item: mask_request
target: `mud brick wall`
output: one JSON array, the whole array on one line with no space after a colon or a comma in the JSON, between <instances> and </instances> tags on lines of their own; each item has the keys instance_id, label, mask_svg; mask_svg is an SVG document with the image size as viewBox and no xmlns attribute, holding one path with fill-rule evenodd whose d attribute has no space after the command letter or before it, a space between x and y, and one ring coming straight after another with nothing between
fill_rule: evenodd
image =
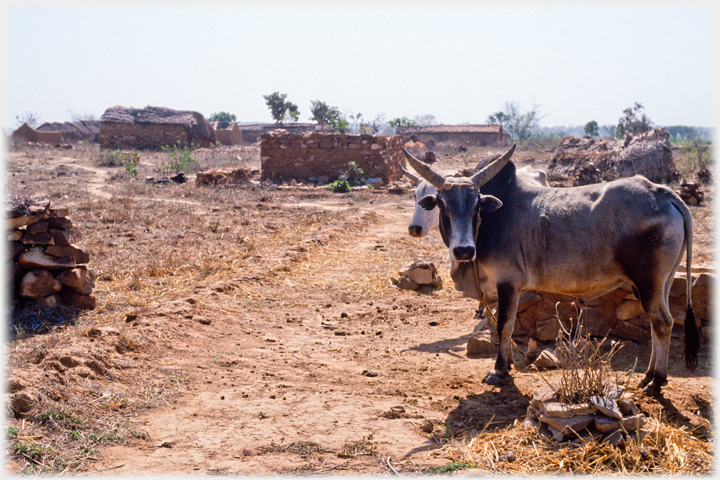
<instances>
[{"instance_id":1,"label":"mud brick wall","mask_svg":"<svg viewBox=\"0 0 720 480\"><path fill-rule=\"evenodd\" d=\"M404 140L402 135L357 135L313 132L289 133L282 129L261 135L261 178L277 182L302 179L307 180L311 177L327 176L332 182L349 169L348 162L355 162L358 167L362 169L364 178L381 178L385 184L400 177L402 173L399 168L400 160L404 158L401 150Z\"/></svg>"},{"instance_id":2,"label":"mud brick wall","mask_svg":"<svg viewBox=\"0 0 720 480\"><path fill-rule=\"evenodd\" d=\"M95 275L88 267L89 255L72 244L80 240L79 232L68 217L68 209L63 207L51 207L47 204L31 206L25 214L6 212L6 221L8 248L6 255L11 301L16 301L21 307L30 302L49 307L66 305L81 309L95 309L97 302L96 298L92 293L95 283Z\"/></svg>"},{"instance_id":3,"label":"mud brick wall","mask_svg":"<svg viewBox=\"0 0 720 480\"><path fill-rule=\"evenodd\" d=\"M160 150L164 145L175 146L179 140L181 147L191 146L190 132L183 125L166 124L130 124L111 122L101 122L100 126L99 141L100 147L106 149L121 149Z\"/></svg>"}]
</instances>

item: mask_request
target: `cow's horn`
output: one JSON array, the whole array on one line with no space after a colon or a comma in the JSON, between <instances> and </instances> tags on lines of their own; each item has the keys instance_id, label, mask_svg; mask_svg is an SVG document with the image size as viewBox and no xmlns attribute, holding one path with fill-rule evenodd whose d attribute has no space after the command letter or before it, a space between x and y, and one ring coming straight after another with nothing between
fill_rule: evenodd
<instances>
[{"instance_id":1,"label":"cow's horn","mask_svg":"<svg viewBox=\"0 0 720 480\"><path fill-rule=\"evenodd\" d=\"M419 184L422 179L422 178L412 173L407 170L401 165L400 164L400 168L404 174L412 180L416 185Z\"/></svg>"},{"instance_id":2,"label":"cow's horn","mask_svg":"<svg viewBox=\"0 0 720 480\"><path fill-rule=\"evenodd\" d=\"M472 183L479 189L499 172L507 164L515 150L515 145L513 145L506 153L499 158L476 173L471 177Z\"/></svg>"},{"instance_id":3,"label":"cow's horn","mask_svg":"<svg viewBox=\"0 0 720 480\"><path fill-rule=\"evenodd\" d=\"M412 156L404 147L402 150L406 156L409 163L421 176L431 184L440 190L442 189L446 179L441 175L433 170L431 167Z\"/></svg>"}]
</instances>

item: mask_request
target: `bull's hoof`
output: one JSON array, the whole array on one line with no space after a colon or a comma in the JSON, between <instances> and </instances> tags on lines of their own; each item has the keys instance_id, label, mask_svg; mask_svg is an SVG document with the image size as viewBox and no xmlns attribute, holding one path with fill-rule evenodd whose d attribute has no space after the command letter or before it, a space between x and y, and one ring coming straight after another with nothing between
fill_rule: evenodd
<instances>
[{"instance_id":1,"label":"bull's hoof","mask_svg":"<svg viewBox=\"0 0 720 480\"><path fill-rule=\"evenodd\" d=\"M649 384L642 389L642 393L646 395L646 396L655 397L659 397L661 394L661 385L656 385L654 382Z\"/></svg>"},{"instance_id":2,"label":"bull's hoof","mask_svg":"<svg viewBox=\"0 0 720 480\"><path fill-rule=\"evenodd\" d=\"M638 384L638 388L644 389L650 382L651 381L653 377L652 376L648 376L646 375Z\"/></svg>"},{"instance_id":3,"label":"bull's hoof","mask_svg":"<svg viewBox=\"0 0 720 480\"><path fill-rule=\"evenodd\" d=\"M492 372L489 372L485 377L483 380L484 383L491 385L502 385L505 381L506 375L503 375Z\"/></svg>"}]
</instances>

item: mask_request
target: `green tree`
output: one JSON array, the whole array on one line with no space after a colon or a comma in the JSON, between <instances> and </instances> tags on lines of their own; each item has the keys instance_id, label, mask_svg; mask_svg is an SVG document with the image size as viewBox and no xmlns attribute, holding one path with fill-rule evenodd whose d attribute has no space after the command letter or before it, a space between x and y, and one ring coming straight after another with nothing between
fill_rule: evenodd
<instances>
[{"instance_id":1,"label":"green tree","mask_svg":"<svg viewBox=\"0 0 720 480\"><path fill-rule=\"evenodd\" d=\"M236 121L236 115L226 112L222 111L211 114L209 118L208 116L208 121L213 122L218 122L218 126L221 128L228 128L229 124Z\"/></svg>"},{"instance_id":2,"label":"green tree","mask_svg":"<svg viewBox=\"0 0 720 480\"><path fill-rule=\"evenodd\" d=\"M597 122L593 120L593 121L588 122L584 127L584 131L586 136L593 137L598 137L599 135L599 127Z\"/></svg>"},{"instance_id":3,"label":"green tree","mask_svg":"<svg viewBox=\"0 0 720 480\"><path fill-rule=\"evenodd\" d=\"M322 127L323 131L327 125L332 125L334 120L335 121L340 118L340 113L337 107L331 106L324 102L317 100L311 101L311 108L312 120L315 120Z\"/></svg>"},{"instance_id":4,"label":"green tree","mask_svg":"<svg viewBox=\"0 0 720 480\"><path fill-rule=\"evenodd\" d=\"M644 108L642 104L636 102L633 107L629 107L623 111L624 116L620 118L617 127L617 132L620 136L624 136L627 133L635 134L650 131L653 127L653 123L645 114L641 112Z\"/></svg>"},{"instance_id":5,"label":"green tree","mask_svg":"<svg viewBox=\"0 0 720 480\"><path fill-rule=\"evenodd\" d=\"M338 116L337 118L330 118L330 124L334 130L344 133L348 132L349 128L349 124L347 120Z\"/></svg>"},{"instance_id":6,"label":"green tree","mask_svg":"<svg viewBox=\"0 0 720 480\"><path fill-rule=\"evenodd\" d=\"M271 112L271 114L277 125L281 124L285 119L289 118L293 121L297 121L299 117L299 111L296 105L286 100L287 94L281 94L278 92L271 93L273 94L263 96L267 105Z\"/></svg>"},{"instance_id":7,"label":"green tree","mask_svg":"<svg viewBox=\"0 0 720 480\"><path fill-rule=\"evenodd\" d=\"M391 126L395 128L403 128L416 126L418 124L414 121L404 116L403 117L395 118L387 122Z\"/></svg>"},{"instance_id":8,"label":"green tree","mask_svg":"<svg viewBox=\"0 0 720 480\"><path fill-rule=\"evenodd\" d=\"M509 119L505 113L501 111L500 111L488 116L488 117L486 121L490 124L497 124L503 127L504 125Z\"/></svg>"},{"instance_id":9,"label":"green tree","mask_svg":"<svg viewBox=\"0 0 720 480\"><path fill-rule=\"evenodd\" d=\"M523 141L532 138L539 126L539 121L541 117L538 112L537 105L530 110L523 112L517 103L511 102L506 102L504 112L499 112L488 117L488 121L493 117L496 121L503 120L502 127L507 131L512 139L516 141Z\"/></svg>"}]
</instances>

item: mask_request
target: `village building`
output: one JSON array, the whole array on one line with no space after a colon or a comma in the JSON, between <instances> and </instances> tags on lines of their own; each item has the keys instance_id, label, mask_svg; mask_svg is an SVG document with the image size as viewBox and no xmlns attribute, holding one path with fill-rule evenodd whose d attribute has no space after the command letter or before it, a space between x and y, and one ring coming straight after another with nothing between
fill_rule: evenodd
<instances>
[{"instance_id":1,"label":"village building","mask_svg":"<svg viewBox=\"0 0 720 480\"><path fill-rule=\"evenodd\" d=\"M97 143L100 129L100 125L99 121L94 120L90 121L82 121L66 122L62 123L58 122L46 122L36 129L40 132L60 132L63 142L68 143L74 143L82 141Z\"/></svg>"},{"instance_id":2,"label":"village building","mask_svg":"<svg viewBox=\"0 0 720 480\"><path fill-rule=\"evenodd\" d=\"M396 132L404 136L407 141L421 142L429 148L433 148L439 144L487 146L507 146L509 137L509 134L503 130L501 125L436 125L432 126L396 127Z\"/></svg>"},{"instance_id":3,"label":"village building","mask_svg":"<svg viewBox=\"0 0 720 480\"><path fill-rule=\"evenodd\" d=\"M56 131L39 131L31 127L27 123L23 123L20 127L13 132L11 136L13 141L42 143L53 144L60 144L63 140L60 132Z\"/></svg>"},{"instance_id":4,"label":"village building","mask_svg":"<svg viewBox=\"0 0 720 480\"><path fill-rule=\"evenodd\" d=\"M129 148L145 150L157 150L165 146L198 147L210 147L216 144L216 138L214 130L202 114L192 111L181 111L160 107L149 106L142 109L119 107L108 108L100 119L99 143L101 148L115 149L120 148Z\"/></svg>"}]
</instances>

